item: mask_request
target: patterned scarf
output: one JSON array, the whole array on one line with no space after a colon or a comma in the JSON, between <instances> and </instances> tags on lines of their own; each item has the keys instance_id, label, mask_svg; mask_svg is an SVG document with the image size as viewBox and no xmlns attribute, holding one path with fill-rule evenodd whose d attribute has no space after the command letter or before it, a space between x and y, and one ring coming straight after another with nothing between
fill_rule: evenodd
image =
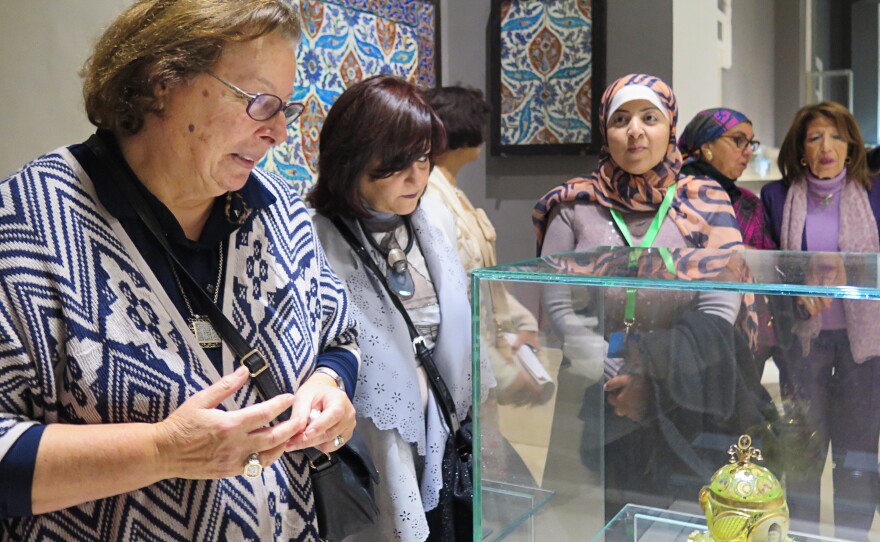
<instances>
[{"instance_id":1,"label":"patterned scarf","mask_svg":"<svg viewBox=\"0 0 880 542\"><path fill-rule=\"evenodd\" d=\"M678 146L685 164L700 159L702 145L716 140L729 130L742 123L753 124L745 115L735 110L723 108L715 108L699 111L685 128L678 142Z\"/></svg>"},{"instance_id":2,"label":"patterned scarf","mask_svg":"<svg viewBox=\"0 0 880 542\"><path fill-rule=\"evenodd\" d=\"M677 189L668 213L687 242L699 248L737 248L742 246L742 240L731 204L724 190L712 180L679 175L682 164L681 155L676 145L677 102L671 89L659 78L643 74L631 74L617 80L608 87L602 97L599 112L599 127L604 144L601 150L598 167L590 177L576 177L551 190L536 203L532 216L536 234L539 255L550 212L557 204L574 201L595 202L605 207L629 211L652 211L659 207L668 187L677 181ZM620 90L629 85L642 85L654 91L666 108L666 115L670 120L670 134L665 158L652 169L640 175L631 174L617 165L608 150L606 131L607 112L613 98Z\"/></svg>"},{"instance_id":3,"label":"patterned scarf","mask_svg":"<svg viewBox=\"0 0 880 542\"><path fill-rule=\"evenodd\" d=\"M536 203L532 216L537 238L537 251L539 257L549 216L553 208L560 203L576 201L593 202L605 207L629 211L650 211L658 209L668 187L677 181L677 187L668 215L672 219L687 242L697 248L740 249L744 247L732 205L724 189L713 180L689 176L679 176L682 165L681 155L676 145L677 101L670 87L657 77L643 74L631 74L617 80L604 91L599 110L599 127L604 144L601 150L599 164L591 176L574 178L551 190ZM607 111L615 95L627 85L641 85L649 88L655 92L666 109L665 113L670 122L670 134L665 158L652 169L640 175L631 174L615 163L608 150L606 130ZM696 251L677 261L676 274L678 279L693 280L713 278L729 267L729 262L715 251ZM757 348L758 321L754 306L754 294L743 294L743 305L737 324L745 334L753 351ZM736 266L739 279L748 283L752 280L748 269ZM601 261L589 266L589 274L601 273L603 266Z\"/></svg>"},{"instance_id":4,"label":"patterned scarf","mask_svg":"<svg viewBox=\"0 0 880 542\"><path fill-rule=\"evenodd\" d=\"M840 196L839 250L843 252L880 253L880 239L875 219L866 190L855 180L847 179ZM880 354L880 343L876 340L880 333L880 302L864 300L843 300L849 339L855 363L862 363ZM801 251L803 235L807 218L807 203L808 181L802 178L793 182L789 188L784 206L780 237L781 250ZM796 323L793 330L800 339L804 356L809 354L811 341L820 333L822 326L822 312ZM817 253L812 257L818 264L822 258L827 260L828 254ZM812 283L808 269L806 283ZM844 277L840 284L847 284Z\"/></svg>"},{"instance_id":5,"label":"patterned scarf","mask_svg":"<svg viewBox=\"0 0 880 542\"><path fill-rule=\"evenodd\" d=\"M703 160L698 160L690 159L683 164L681 174L697 176L708 177L719 183L726 191L731 201L734 205L739 201L742 195L742 190L736 186L736 180L726 176L719 171L711 164Z\"/></svg>"}]
</instances>

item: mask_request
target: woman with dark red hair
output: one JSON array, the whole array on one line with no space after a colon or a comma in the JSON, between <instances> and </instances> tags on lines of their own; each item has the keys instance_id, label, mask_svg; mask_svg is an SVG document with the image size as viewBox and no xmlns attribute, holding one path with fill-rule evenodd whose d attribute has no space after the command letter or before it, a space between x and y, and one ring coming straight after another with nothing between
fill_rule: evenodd
<instances>
[{"instance_id":1,"label":"woman with dark red hair","mask_svg":"<svg viewBox=\"0 0 880 542\"><path fill-rule=\"evenodd\" d=\"M376 499L381 512L378 525L357 535L356 540L471 540L471 518L449 516L449 488L444 486L442 463L450 426L464 420L471 405L470 315L465 274L454 249L420 206L435 156L444 150L446 138L442 123L415 87L394 76L377 76L358 83L346 90L331 108L321 132L318 182L309 197L318 214L313 221L332 266L349 289L361 330L362 362L355 399L359 428L369 445L381 476ZM428 382L426 364L414 352L414 341L403 313L393 302L398 300L433 359L454 404L454 415L447 419L443 401Z\"/></svg>"}]
</instances>

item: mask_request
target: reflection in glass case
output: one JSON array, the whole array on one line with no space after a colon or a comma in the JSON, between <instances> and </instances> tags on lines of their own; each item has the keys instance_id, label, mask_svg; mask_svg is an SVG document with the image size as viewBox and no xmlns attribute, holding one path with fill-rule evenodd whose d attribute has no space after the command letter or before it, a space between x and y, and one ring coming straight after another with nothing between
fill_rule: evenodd
<instances>
[{"instance_id":1,"label":"reflection in glass case","mask_svg":"<svg viewBox=\"0 0 880 542\"><path fill-rule=\"evenodd\" d=\"M687 542L694 534L703 532L706 528L706 522L704 517L693 514L634 505L627 505L592 539L597 541L606 540L644 540L654 542ZM820 536L813 534L790 531L788 535L788 540L807 542L834 542L841 539ZM772 536L768 542L774 542ZM780 537L776 542L783 542Z\"/></svg>"},{"instance_id":2,"label":"reflection in glass case","mask_svg":"<svg viewBox=\"0 0 880 542\"><path fill-rule=\"evenodd\" d=\"M614 247L552 256L473 271L475 391L483 383L495 386L475 398L474 416L476 539L490 540L656 540L637 533L664 533L662 540L683 540L706 523L698 501L701 487L729 460L728 449L747 433L764 453L763 464L782 481L791 513L790 537L797 541L833 537L854 541L880 532L873 520L877 506L877 433L880 429L880 288L877 255L698 249L637 249ZM505 288L540 320L539 348L518 345L505 331L496 296ZM480 374L481 360L493 372Z\"/></svg>"}]
</instances>

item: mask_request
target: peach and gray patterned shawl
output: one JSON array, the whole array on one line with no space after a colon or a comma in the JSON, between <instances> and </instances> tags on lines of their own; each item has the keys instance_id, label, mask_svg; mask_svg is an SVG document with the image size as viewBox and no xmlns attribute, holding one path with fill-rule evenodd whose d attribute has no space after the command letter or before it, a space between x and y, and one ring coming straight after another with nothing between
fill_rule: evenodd
<instances>
[{"instance_id":1,"label":"peach and gray patterned shawl","mask_svg":"<svg viewBox=\"0 0 880 542\"><path fill-rule=\"evenodd\" d=\"M658 209L668 188L677 182L674 197L668 213L689 245L696 248L729 249L740 249L744 247L732 205L724 189L715 180L680 175L682 160L676 141L676 128L678 112L677 102L671 88L659 78L644 74L630 74L615 81L604 91L599 110L599 126L603 143L598 166L591 176L574 178L551 190L536 203L532 216L537 238L538 257L550 214L555 205L566 202L594 203L623 211L649 211ZM670 133L665 158L652 169L640 175L631 174L615 163L608 150L606 132L607 110L617 92L629 85L642 85L654 91L666 109L666 114L670 121ZM679 278L697 280L715 278L722 269L728 269L728 261L719 266L714 251L696 251L688 254L687 263L676 271ZM738 326L745 334L753 350L757 348L757 322L753 294L744 294ZM752 280L747 268L738 270L741 279L748 282Z\"/></svg>"},{"instance_id":2,"label":"peach and gray patterned shawl","mask_svg":"<svg viewBox=\"0 0 880 542\"><path fill-rule=\"evenodd\" d=\"M602 97L599 113L599 126L603 142L598 167L590 177L577 177L569 180L550 191L538 201L533 210L533 223L537 234L539 255L550 212L559 203L574 201L595 202L602 206L627 211L648 211L657 209L670 186L678 182L669 215L689 244L701 248L736 248L742 246L742 239L728 195L718 183L709 179L679 175L683 160L676 144L677 101L670 87L657 77L643 74L631 74L617 80L608 87ZM664 160L646 173L639 175L629 173L618 166L608 152L605 126L608 106L619 90L628 85L641 85L653 90L667 110L667 116L670 120L670 136Z\"/></svg>"}]
</instances>

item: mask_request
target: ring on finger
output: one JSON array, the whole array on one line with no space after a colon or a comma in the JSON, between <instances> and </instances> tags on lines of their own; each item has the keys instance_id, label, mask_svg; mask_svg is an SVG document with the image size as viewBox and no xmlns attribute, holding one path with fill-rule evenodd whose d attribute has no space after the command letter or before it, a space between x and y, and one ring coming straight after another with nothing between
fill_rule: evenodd
<instances>
[{"instance_id":1,"label":"ring on finger","mask_svg":"<svg viewBox=\"0 0 880 542\"><path fill-rule=\"evenodd\" d=\"M339 447L341 447L345 442L345 438L341 435L337 435L332 442L334 446Z\"/></svg>"},{"instance_id":2,"label":"ring on finger","mask_svg":"<svg viewBox=\"0 0 880 542\"><path fill-rule=\"evenodd\" d=\"M256 452L249 455L246 463L244 467L244 471L243 473L245 477L254 479L260 477L263 469L259 459L259 453Z\"/></svg>"}]
</instances>

